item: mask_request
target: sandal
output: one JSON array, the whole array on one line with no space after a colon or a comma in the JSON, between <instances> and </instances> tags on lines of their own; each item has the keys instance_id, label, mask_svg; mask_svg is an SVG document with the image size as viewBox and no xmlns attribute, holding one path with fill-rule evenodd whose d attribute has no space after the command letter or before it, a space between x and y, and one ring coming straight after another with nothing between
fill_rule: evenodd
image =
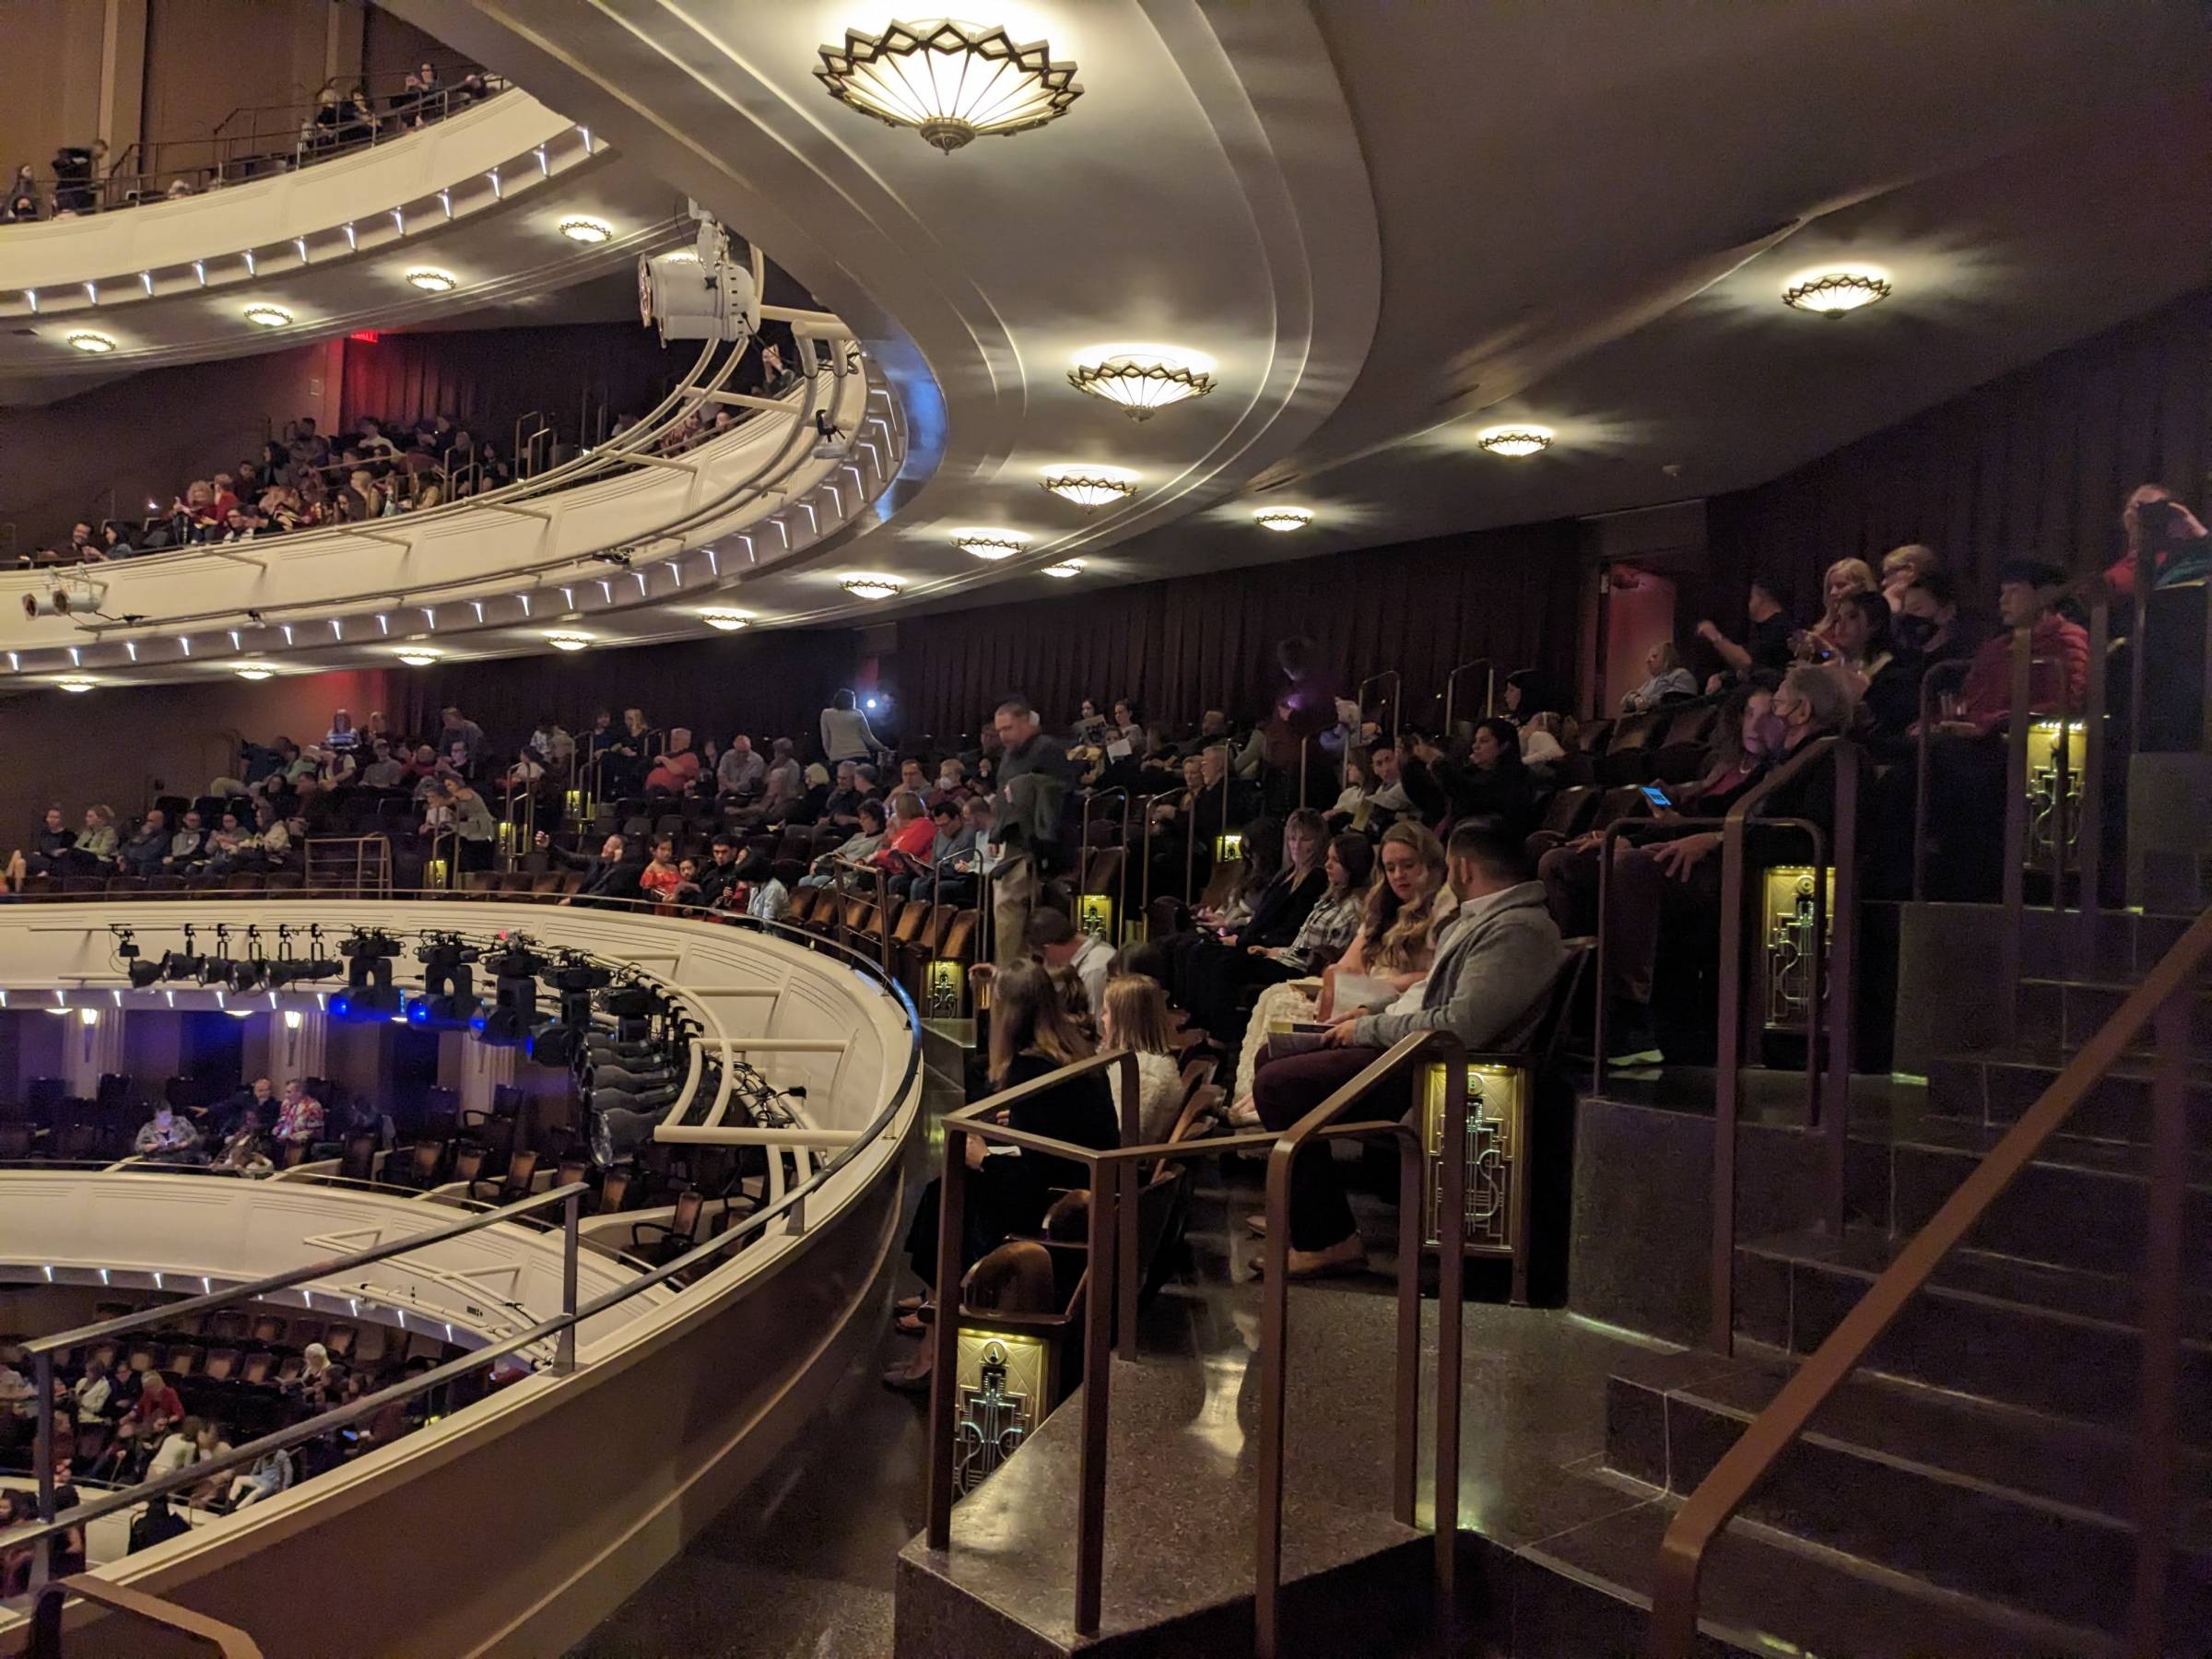
<instances>
[{"instance_id":1,"label":"sandal","mask_svg":"<svg viewBox=\"0 0 2212 1659\"><path fill-rule=\"evenodd\" d=\"M900 1298L894 1304L894 1310L897 1313L904 1315L916 1313L928 1300L928 1296L924 1293Z\"/></svg>"}]
</instances>

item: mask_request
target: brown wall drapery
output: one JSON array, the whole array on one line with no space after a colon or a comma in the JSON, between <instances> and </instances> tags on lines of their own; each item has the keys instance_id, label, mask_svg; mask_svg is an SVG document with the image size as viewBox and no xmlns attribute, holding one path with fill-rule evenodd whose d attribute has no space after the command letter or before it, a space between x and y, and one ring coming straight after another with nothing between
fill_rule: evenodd
<instances>
[{"instance_id":1,"label":"brown wall drapery","mask_svg":"<svg viewBox=\"0 0 2212 1659\"><path fill-rule=\"evenodd\" d=\"M530 328L387 334L373 341L351 336L345 341L340 417L348 429L363 416L404 423L444 414L507 452L518 417L539 409L568 437L576 434L584 387L592 387L594 405L603 387L615 412L642 413L661 397L663 382L690 368L694 348L663 349L656 336L629 322Z\"/></svg>"},{"instance_id":2,"label":"brown wall drapery","mask_svg":"<svg viewBox=\"0 0 2212 1659\"><path fill-rule=\"evenodd\" d=\"M655 727L688 724L700 749L710 737L723 747L740 729L757 739L787 734L811 742L821 711L837 687L848 684L859 636L851 630L823 629L727 636L655 646L445 664L405 676L403 731L418 735L435 734L441 706L459 706L502 747L519 746L540 719L554 717L577 735L588 729L596 710L641 707Z\"/></svg>"},{"instance_id":3,"label":"brown wall drapery","mask_svg":"<svg viewBox=\"0 0 2212 1659\"><path fill-rule=\"evenodd\" d=\"M2119 508L2134 486L2156 480L2197 502L2212 463L2212 292L2202 292L2076 344L1819 458L1766 484L1714 499L1710 505L1708 611L1727 628L1741 620L1744 582L1762 570L1789 585L1799 615L1815 614L1820 572L1833 559L1854 555L1874 560L1893 546L1918 541L1934 546L1973 602L1987 603L1999 564L2012 557L2038 556L2080 573L2107 564L2122 551Z\"/></svg>"},{"instance_id":4,"label":"brown wall drapery","mask_svg":"<svg viewBox=\"0 0 2212 1659\"><path fill-rule=\"evenodd\" d=\"M891 687L904 700L902 729L947 736L976 731L1005 694L1023 693L1055 724L1074 718L1080 698L1135 697L1147 720L1193 722L1210 705L1262 716L1277 680L1274 647L1286 636L1310 635L1347 691L1359 675L1394 667L1403 674L1406 720L1427 718L1454 665L1486 656L1507 667L1543 665L1558 685L1568 685L1575 628L1576 525L1559 522L1067 594L901 620Z\"/></svg>"}]
</instances>

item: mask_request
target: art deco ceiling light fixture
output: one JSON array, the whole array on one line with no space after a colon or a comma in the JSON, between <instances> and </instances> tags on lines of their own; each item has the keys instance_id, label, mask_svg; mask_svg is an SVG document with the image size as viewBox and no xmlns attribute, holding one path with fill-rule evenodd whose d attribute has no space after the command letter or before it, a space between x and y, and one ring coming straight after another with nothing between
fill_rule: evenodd
<instances>
[{"instance_id":1,"label":"art deco ceiling light fixture","mask_svg":"<svg viewBox=\"0 0 2212 1659\"><path fill-rule=\"evenodd\" d=\"M1277 533L1288 533L1307 527L1315 516L1310 509L1293 506L1275 506L1257 510L1253 514L1253 521L1262 527Z\"/></svg>"},{"instance_id":2,"label":"art deco ceiling light fixture","mask_svg":"<svg viewBox=\"0 0 2212 1659\"><path fill-rule=\"evenodd\" d=\"M1042 488L1089 510L1127 499L1134 494L1138 475L1124 469L1107 466L1074 466L1047 468L1041 480Z\"/></svg>"},{"instance_id":3,"label":"art deco ceiling light fixture","mask_svg":"<svg viewBox=\"0 0 2212 1659\"><path fill-rule=\"evenodd\" d=\"M426 267L418 267L406 271L406 279L410 286L428 293L443 293L452 291L457 285L457 279L452 273L440 269Z\"/></svg>"},{"instance_id":4,"label":"art deco ceiling light fixture","mask_svg":"<svg viewBox=\"0 0 2212 1659\"><path fill-rule=\"evenodd\" d=\"M960 550L981 559L994 561L1016 556L1024 550L1030 540L1028 536L1016 532L986 528L973 528L956 531L951 537L953 545Z\"/></svg>"},{"instance_id":5,"label":"art deco ceiling light fixture","mask_svg":"<svg viewBox=\"0 0 2212 1659\"><path fill-rule=\"evenodd\" d=\"M848 28L842 46L824 45L816 75L834 99L893 126L911 128L943 153L961 148L982 135L1012 135L1045 124L1063 115L1083 90L1074 83L1075 64L1053 62L1046 41L1016 44L1002 28L935 19L920 22L892 22L879 37Z\"/></svg>"},{"instance_id":6,"label":"art deco ceiling light fixture","mask_svg":"<svg viewBox=\"0 0 2212 1659\"><path fill-rule=\"evenodd\" d=\"M1086 566L1082 559L1071 559L1043 567L1043 574L1059 579L1068 579L1078 575Z\"/></svg>"},{"instance_id":7,"label":"art deco ceiling light fixture","mask_svg":"<svg viewBox=\"0 0 2212 1659\"><path fill-rule=\"evenodd\" d=\"M76 694L86 693L95 688L95 682L84 679L68 679L58 682L59 688L66 692Z\"/></svg>"},{"instance_id":8,"label":"art deco ceiling light fixture","mask_svg":"<svg viewBox=\"0 0 2212 1659\"><path fill-rule=\"evenodd\" d=\"M256 303L244 308L243 314L246 320L255 325L273 328L286 326L294 322L293 313L284 307L268 303Z\"/></svg>"},{"instance_id":9,"label":"art deco ceiling light fixture","mask_svg":"<svg viewBox=\"0 0 2212 1659\"><path fill-rule=\"evenodd\" d=\"M588 648L593 642L591 636L580 632L569 631L553 631L547 635L547 641L557 650L566 652L578 652Z\"/></svg>"},{"instance_id":10,"label":"art deco ceiling light fixture","mask_svg":"<svg viewBox=\"0 0 2212 1659\"><path fill-rule=\"evenodd\" d=\"M606 242L611 239L613 233L610 226L603 220L584 216L575 216L562 218L559 225L559 233L569 240L582 243L597 244Z\"/></svg>"},{"instance_id":11,"label":"art deco ceiling light fixture","mask_svg":"<svg viewBox=\"0 0 2212 1659\"><path fill-rule=\"evenodd\" d=\"M66 343L75 349L92 355L106 355L116 350L116 343L110 335L91 331L76 331L65 335Z\"/></svg>"},{"instance_id":12,"label":"art deco ceiling light fixture","mask_svg":"<svg viewBox=\"0 0 2212 1659\"><path fill-rule=\"evenodd\" d=\"M265 664L258 662L243 662L235 665L233 672L240 677L249 681L259 682L273 677L274 670Z\"/></svg>"},{"instance_id":13,"label":"art deco ceiling light fixture","mask_svg":"<svg viewBox=\"0 0 2212 1659\"><path fill-rule=\"evenodd\" d=\"M1477 446L1488 453L1509 458L1523 458L1535 454L1551 446L1555 434L1548 429L1529 424L1490 428L1477 435Z\"/></svg>"},{"instance_id":14,"label":"art deco ceiling light fixture","mask_svg":"<svg viewBox=\"0 0 2212 1659\"><path fill-rule=\"evenodd\" d=\"M418 645L406 645L399 648L395 653L401 664L413 667L422 667L429 665L439 660L441 653L434 649Z\"/></svg>"},{"instance_id":15,"label":"art deco ceiling light fixture","mask_svg":"<svg viewBox=\"0 0 2212 1659\"><path fill-rule=\"evenodd\" d=\"M1783 301L1791 308L1835 318L1877 303L1890 295L1893 287L1886 273L1868 266L1846 266L1800 275L1784 287Z\"/></svg>"},{"instance_id":16,"label":"art deco ceiling light fixture","mask_svg":"<svg viewBox=\"0 0 2212 1659\"><path fill-rule=\"evenodd\" d=\"M712 629L727 632L739 630L747 627L751 619L749 613L728 609L714 609L700 612L700 619Z\"/></svg>"},{"instance_id":17,"label":"art deco ceiling light fixture","mask_svg":"<svg viewBox=\"0 0 2212 1659\"><path fill-rule=\"evenodd\" d=\"M1120 406L1134 420L1147 420L1158 409L1189 399L1203 396L1214 389L1213 360L1202 355L1165 347L1107 347L1079 355L1068 380L1077 390Z\"/></svg>"},{"instance_id":18,"label":"art deco ceiling light fixture","mask_svg":"<svg viewBox=\"0 0 2212 1659\"><path fill-rule=\"evenodd\" d=\"M878 601L894 597L902 591L903 584L895 579L879 575L861 574L844 578L841 584L847 594L863 600Z\"/></svg>"}]
</instances>

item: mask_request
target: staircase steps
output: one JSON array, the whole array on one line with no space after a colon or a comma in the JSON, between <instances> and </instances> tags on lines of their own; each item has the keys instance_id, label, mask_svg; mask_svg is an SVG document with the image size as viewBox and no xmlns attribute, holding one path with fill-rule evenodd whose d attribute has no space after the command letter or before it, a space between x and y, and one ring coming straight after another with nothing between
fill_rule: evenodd
<instances>
[{"instance_id":1,"label":"staircase steps","mask_svg":"<svg viewBox=\"0 0 2212 1659\"><path fill-rule=\"evenodd\" d=\"M2072 1054L2039 1038L2034 1042L1943 1058L1930 1064L1927 1081L1927 1111L1931 1116L2001 1129L2017 1121L2058 1077ZM2072 1136L2141 1144L2148 1140L2152 1067L2148 1055L2128 1057L2094 1086L2068 1118L2065 1132ZM2193 1147L2212 1151L2212 1066L2195 1063L2187 1068L2183 1100Z\"/></svg>"},{"instance_id":2,"label":"staircase steps","mask_svg":"<svg viewBox=\"0 0 2212 1659\"><path fill-rule=\"evenodd\" d=\"M2078 1420L2124 1429L2132 1419L2140 1391L2142 1335L2135 1321L2137 1289L2128 1277L1962 1249L1952 1255L1871 1349L1865 1365L1874 1372ZM1874 1230L1853 1230L1840 1242L1816 1231L1779 1235L1740 1245L1736 1253L1735 1330L1777 1355L1807 1355L1825 1340L1903 1244ZM2212 1301L2200 1284L2190 1287L2184 1306L2181 1398L2212 1400ZM2199 1411L2184 1410L2181 1433L2193 1443L2212 1444L2212 1423Z\"/></svg>"},{"instance_id":3,"label":"staircase steps","mask_svg":"<svg viewBox=\"0 0 2212 1659\"><path fill-rule=\"evenodd\" d=\"M2136 1559L2127 1436L2108 1425L2060 1418L1873 1376L1849 1379L1745 1505L1744 1517L1808 1545L1842 1553L1947 1593L2002 1604L2061 1625L2115 1631L2124 1627ZM1686 1498L1783 1385L1794 1368L1786 1361L1679 1355L1612 1377L1607 1390L1607 1467ZM2212 1455L2194 1448L2184 1456L2170 1629L2202 1631L2212 1618Z\"/></svg>"}]
</instances>

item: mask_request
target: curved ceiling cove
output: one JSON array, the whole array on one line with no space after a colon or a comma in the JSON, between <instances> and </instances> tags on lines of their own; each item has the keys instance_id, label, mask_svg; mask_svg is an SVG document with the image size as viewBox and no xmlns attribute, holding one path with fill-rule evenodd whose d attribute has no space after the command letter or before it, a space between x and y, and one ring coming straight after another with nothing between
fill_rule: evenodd
<instances>
[{"instance_id":1,"label":"curved ceiling cove","mask_svg":"<svg viewBox=\"0 0 2212 1659\"><path fill-rule=\"evenodd\" d=\"M1754 483L2212 279L2212 15L2198 7L2006 7L2004 26L1940 0L1693 13L1611 4L1561 6L1241 6L1216 0L1026 0L947 29L825 4L577 0L554 9L500 0L390 0L742 226L856 328L907 408L916 440L867 557L908 609L991 588L1013 597L1080 559L1077 582L1129 580L1701 496ZM1010 132L954 132L942 65L960 53L986 77L1029 65ZM1039 491L1045 471L1135 476L1132 490ZM885 83L885 54L929 66Z\"/></svg>"}]
</instances>

